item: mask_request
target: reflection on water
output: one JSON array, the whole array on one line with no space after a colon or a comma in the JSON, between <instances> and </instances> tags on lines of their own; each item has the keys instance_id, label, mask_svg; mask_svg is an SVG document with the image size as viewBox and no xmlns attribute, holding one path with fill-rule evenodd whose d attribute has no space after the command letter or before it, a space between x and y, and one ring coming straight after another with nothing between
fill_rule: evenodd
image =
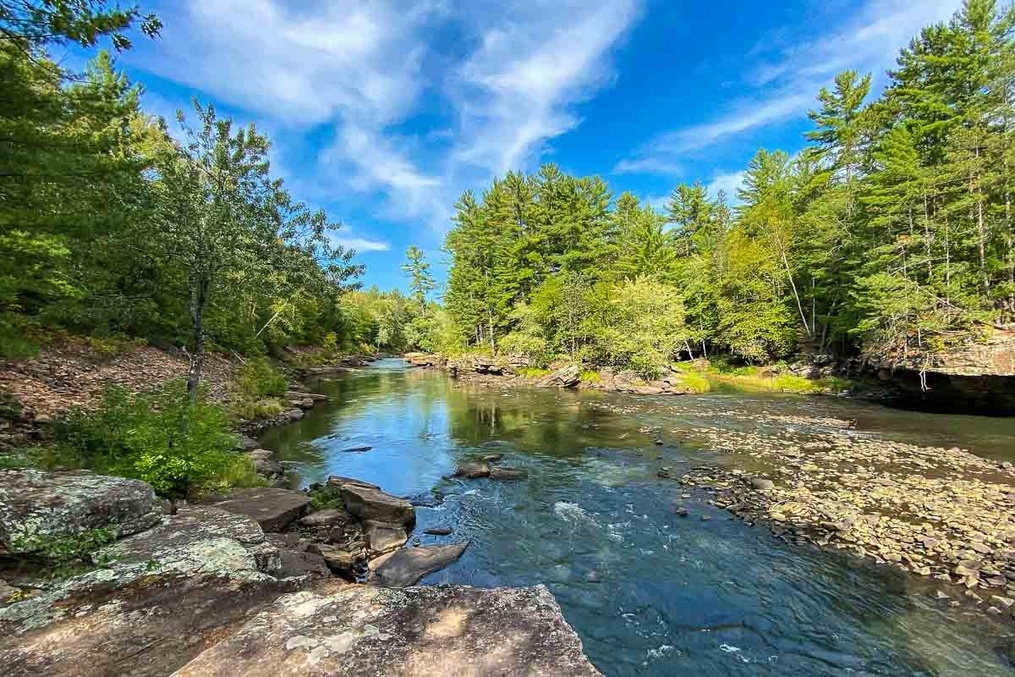
<instances>
[{"instance_id":1,"label":"reflection on water","mask_svg":"<svg viewBox=\"0 0 1015 677\"><path fill-rule=\"evenodd\" d=\"M343 378L314 385L334 398L296 424L269 432L261 441L295 466L303 483L321 481L331 473L362 478L401 496L433 492L446 497L437 506L419 508L417 533L425 544L467 539L472 543L460 561L423 581L483 586L547 584L581 636L590 659L607 675L867 674L986 675L1013 674L1002 659L1015 637L1007 623L938 602L925 582L833 553L786 544L705 504L706 497L655 476L660 464L678 469L718 459L688 443L655 445L656 429L673 430L705 425L747 428L795 416L856 418L858 431L924 444L967 446L986 456L1003 457L1012 434L1011 421L962 417L933 417L829 398L720 395L665 399L528 390L469 389L430 372L403 369L398 361L388 361ZM515 482L445 480L459 458L493 452L505 454L503 464L528 468L529 479ZM453 537L431 537L421 532L431 526L453 526ZM686 519L673 514L677 503L691 509ZM374 447L368 452L342 451L361 446Z\"/></svg>"}]
</instances>

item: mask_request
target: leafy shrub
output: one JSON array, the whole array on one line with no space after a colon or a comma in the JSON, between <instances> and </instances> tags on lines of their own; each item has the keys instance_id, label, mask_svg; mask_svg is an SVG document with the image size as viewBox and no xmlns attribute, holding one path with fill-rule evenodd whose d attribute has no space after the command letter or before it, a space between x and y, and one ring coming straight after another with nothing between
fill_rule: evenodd
<instances>
[{"instance_id":1,"label":"leafy shrub","mask_svg":"<svg viewBox=\"0 0 1015 677\"><path fill-rule=\"evenodd\" d=\"M137 478L150 483L160 495L178 499L197 487L224 482L223 478L234 472L238 457L231 452L234 439L227 417L222 409L208 401L205 392L193 400L187 395L183 381L174 381L147 395L132 395L121 387L109 387L104 391L100 405L95 411L71 410L54 425L55 446L43 457L44 465L88 468L101 473Z\"/></svg>"},{"instance_id":2,"label":"leafy shrub","mask_svg":"<svg viewBox=\"0 0 1015 677\"><path fill-rule=\"evenodd\" d=\"M256 358L247 361L240 370L237 381L237 387L241 397L251 399L262 399L267 397L284 395L288 388L288 382L284 375L279 371L265 358Z\"/></svg>"},{"instance_id":3,"label":"leafy shrub","mask_svg":"<svg viewBox=\"0 0 1015 677\"><path fill-rule=\"evenodd\" d=\"M344 504L339 487L328 484L316 484L310 487L308 493L311 498L311 508L314 510L320 510L328 508L336 508L340 509L344 508Z\"/></svg>"},{"instance_id":4,"label":"leafy shrub","mask_svg":"<svg viewBox=\"0 0 1015 677\"><path fill-rule=\"evenodd\" d=\"M285 410L285 405L281 400L273 398L255 400L243 399L236 400L231 403L229 407L230 413L235 418L248 421L253 420L260 420L273 418L281 413Z\"/></svg>"},{"instance_id":5,"label":"leafy shrub","mask_svg":"<svg viewBox=\"0 0 1015 677\"><path fill-rule=\"evenodd\" d=\"M695 371L682 372L679 376L680 384L692 392L700 394L709 392L711 389L711 384L708 378L704 375Z\"/></svg>"}]
</instances>

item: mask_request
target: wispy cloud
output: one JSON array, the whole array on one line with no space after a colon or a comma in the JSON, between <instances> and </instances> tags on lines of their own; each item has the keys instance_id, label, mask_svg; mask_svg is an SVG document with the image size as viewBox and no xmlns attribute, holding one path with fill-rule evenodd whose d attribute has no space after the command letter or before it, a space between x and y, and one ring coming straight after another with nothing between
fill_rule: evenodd
<instances>
[{"instance_id":1,"label":"wispy cloud","mask_svg":"<svg viewBox=\"0 0 1015 677\"><path fill-rule=\"evenodd\" d=\"M389 251L391 247L390 243L380 240L361 237L335 235L329 238L332 245L339 245L348 250L354 250L358 253L364 253L385 251Z\"/></svg>"},{"instance_id":2,"label":"wispy cloud","mask_svg":"<svg viewBox=\"0 0 1015 677\"><path fill-rule=\"evenodd\" d=\"M814 36L812 40L799 41L774 50L761 44L749 55L753 62L746 70L739 91L748 90L748 94L730 101L722 112L715 118L660 134L614 168L614 172L623 173L630 167L669 167L720 143L762 127L801 118L814 103L814 98L822 86L827 86L836 73L851 68L862 72L871 71L879 78L892 63L897 52L924 26L947 19L959 6L961 0L867 0L851 15L846 17L838 26Z\"/></svg>"},{"instance_id":3,"label":"wispy cloud","mask_svg":"<svg viewBox=\"0 0 1015 677\"><path fill-rule=\"evenodd\" d=\"M737 195L737 190L742 187L746 173L745 171L737 171L737 172L715 175L707 185L707 189L711 197L716 197L721 190L724 193L728 204L735 204L739 202Z\"/></svg>"}]
</instances>

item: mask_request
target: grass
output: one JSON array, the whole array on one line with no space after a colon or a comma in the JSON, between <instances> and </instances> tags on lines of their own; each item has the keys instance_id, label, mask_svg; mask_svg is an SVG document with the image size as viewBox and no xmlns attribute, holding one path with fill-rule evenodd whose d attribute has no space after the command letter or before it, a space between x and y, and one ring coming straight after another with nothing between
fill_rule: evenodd
<instances>
[{"instance_id":1,"label":"grass","mask_svg":"<svg viewBox=\"0 0 1015 677\"><path fill-rule=\"evenodd\" d=\"M580 374L582 382L587 383L598 383L603 379L599 371L591 370L583 370Z\"/></svg>"},{"instance_id":2,"label":"grass","mask_svg":"<svg viewBox=\"0 0 1015 677\"><path fill-rule=\"evenodd\" d=\"M707 377L698 371L686 371L679 374L680 384L693 393L700 394L709 392L711 389L711 383Z\"/></svg>"},{"instance_id":3,"label":"grass","mask_svg":"<svg viewBox=\"0 0 1015 677\"><path fill-rule=\"evenodd\" d=\"M713 364L706 368L684 369L680 376L682 384L696 393L703 393L715 388L731 388L747 392L776 392L802 394L821 394L839 392L852 386L848 380L832 377L813 379L787 373L777 373L770 367L747 366L731 367L721 364Z\"/></svg>"},{"instance_id":4,"label":"grass","mask_svg":"<svg viewBox=\"0 0 1015 677\"><path fill-rule=\"evenodd\" d=\"M537 379L543 377L552 373L551 370L537 367L522 367L517 370L518 375L528 379Z\"/></svg>"}]
</instances>

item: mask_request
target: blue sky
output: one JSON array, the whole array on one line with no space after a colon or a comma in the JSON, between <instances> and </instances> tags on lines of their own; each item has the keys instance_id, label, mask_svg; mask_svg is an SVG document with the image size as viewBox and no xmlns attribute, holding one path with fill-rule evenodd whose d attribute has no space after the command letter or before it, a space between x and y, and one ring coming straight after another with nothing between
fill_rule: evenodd
<instances>
[{"instance_id":1,"label":"blue sky","mask_svg":"<svg viewBox=\"0 0 1015 677\"><path fill-rule=\"evenodd\" d=\"M759 147L799 150L815 94L843 68L871 71L880 85L897 52L922 26L951 16L960 0L811 0L686 2L682 0L346 0L165 0L145 3L166 25L158 41L136 40L136 49L119 57L119 65L146 88L144 107L167 118L196 95L238 120L254 122L274 139L273 165L296 197L325 210L344 226L337 240L358 250L367 270L362 282L388 288L407 284L398 268L410 243L423 247L443 279L441 245L456 198L467 188L479 190L508 169L532 170L549 160L576 174L600 174L617 194L627 189L660 205L676 183L698 179L716 189L735 190L743 167Z\"/></svg>"}]
</instances>

